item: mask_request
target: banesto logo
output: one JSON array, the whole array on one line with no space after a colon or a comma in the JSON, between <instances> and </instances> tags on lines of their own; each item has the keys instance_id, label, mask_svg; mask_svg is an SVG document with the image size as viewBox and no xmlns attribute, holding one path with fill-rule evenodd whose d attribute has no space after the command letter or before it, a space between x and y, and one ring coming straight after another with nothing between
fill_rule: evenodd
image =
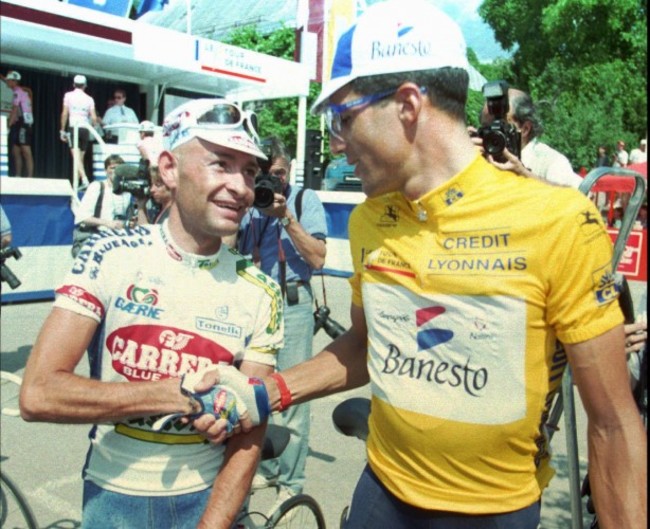
<instances>
[{"instance_id":1,"label":"banesto logo","mask_svg":"<svg viewBox=\"0 0 650 529\"><path fill-rule=\"evenodd\" d=\"M453 331L447 329L433 328L429 328L422 330L421 327L442 314L447 310L441 306L432 306L416 310L416 324L418 329L417 337L418 349L419 351L431 349L436 346L450 341L454 336Z\"/></svg>"}]
</instances>

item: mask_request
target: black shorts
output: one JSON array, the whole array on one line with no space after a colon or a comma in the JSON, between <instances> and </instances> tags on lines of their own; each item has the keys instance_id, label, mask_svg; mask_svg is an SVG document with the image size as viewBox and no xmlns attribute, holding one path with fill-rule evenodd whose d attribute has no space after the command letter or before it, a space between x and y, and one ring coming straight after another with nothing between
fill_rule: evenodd
<instances>
[{"instance_id":1,"label":"black shorts","mask_svg":"<svg viewBox=\"0 0 650 529\"><path fill-rule=\"evenodd\" d=\"M81 151L86 151L89 144L90 134L89 130L84 127L78 127L78 146ZM70 148L74 147L74 129L69 126L68 131L70 135Z\"/></svg>"},{"instance_id":2,"label":"black shorts","mask_svg":"<svg viewBox=\"0 0 650 529\"><path fill-rule=\"evenodd\" d=\"M32 126L25 124L21 119L10 127L9 138L9 144L13 146L13 145L22 146L27 146L31 145L32 139Z\"/></svg>"}]
</instances>

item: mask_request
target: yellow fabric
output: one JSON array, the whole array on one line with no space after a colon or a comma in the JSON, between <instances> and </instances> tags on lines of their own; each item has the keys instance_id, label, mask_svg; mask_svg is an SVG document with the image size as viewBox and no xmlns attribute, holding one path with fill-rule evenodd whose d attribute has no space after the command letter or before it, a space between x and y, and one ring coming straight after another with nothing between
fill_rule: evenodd
<instances>
[{"instance_id":1,"label":"yellow fabric","mask_svg":"<svg viewBox=\"0 0 650 529\"><path fill-rule=\"evenodd\" d=\"M394 495L419 508L471 513L505 512L523 508L538 500L552 473L540 427L552 396L559 386L566 359L561 349L556 352L556 337L568 344L591 339L622 323L611 267L612 246L599 214L588 199L575 190L556 186L498 171L478 156L462 173L414 203L395 193L367 200L352 212L349 227L354 274L351 280L353 304L363 306L368 328L368 361L373 396L367 457L373 470Z\"/></svg>"}]
</instances>

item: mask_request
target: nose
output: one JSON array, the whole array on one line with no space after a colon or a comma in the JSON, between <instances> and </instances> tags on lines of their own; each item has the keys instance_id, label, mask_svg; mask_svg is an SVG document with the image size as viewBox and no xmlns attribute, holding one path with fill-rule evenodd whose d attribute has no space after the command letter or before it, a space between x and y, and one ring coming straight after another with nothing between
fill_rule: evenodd
<instances>
[{"instance_id":1,"label":"nose","mask_svg":"<svg viewBox=\"0 0 650 529\"><path fill-rule=\"evenodd\" d=\"M343 154L345 151L345 145L346 147L345 141L341 138L330 133L330 150L334 155Z\"/></svg>"}]
</instances>

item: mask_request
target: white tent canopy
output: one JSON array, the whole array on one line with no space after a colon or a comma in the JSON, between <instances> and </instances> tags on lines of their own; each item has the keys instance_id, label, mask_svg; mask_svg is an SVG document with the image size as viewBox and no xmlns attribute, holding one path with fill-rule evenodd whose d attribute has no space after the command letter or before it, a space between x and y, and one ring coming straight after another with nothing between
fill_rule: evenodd
<instances>
[{"instance_id":1,"label":"white tent canopy","mask_svg":"<svg viewBox=\"0 0 650 529\"><path fill-rule=\"evenodd\" d=\"M84 74L100 78L117 79L142 85L160 85L208 94L221 95L242 101L304 96L308 94L309 80L306 68L301 64L156 26L87 9L52 0L2 0L0 41L4 62L42 69Z\"/></svg>"}]
</instances>

